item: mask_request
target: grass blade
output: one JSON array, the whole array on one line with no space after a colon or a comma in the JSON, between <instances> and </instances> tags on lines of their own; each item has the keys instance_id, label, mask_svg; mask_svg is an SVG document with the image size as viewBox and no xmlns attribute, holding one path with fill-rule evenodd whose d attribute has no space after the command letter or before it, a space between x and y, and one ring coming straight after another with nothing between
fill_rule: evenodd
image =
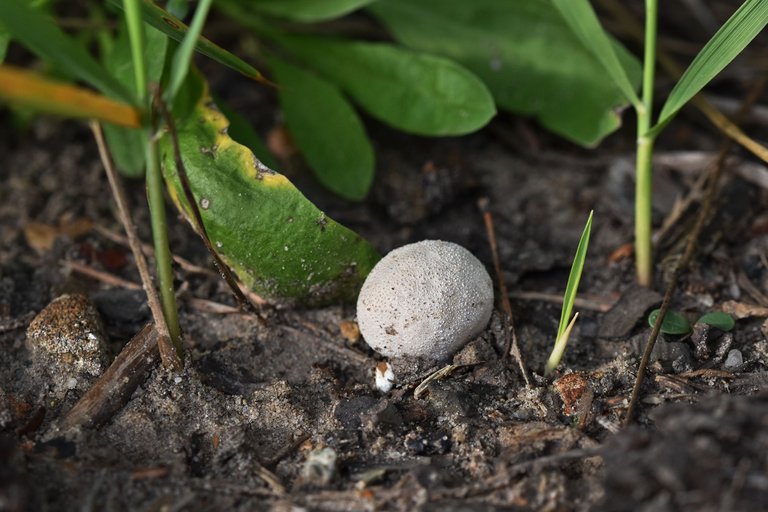
<instances>
[{"instance_id":1,"label":"grass blade","mask_svg":"<svg viewBox=\"0 0 768 512\"><path fill-rule=\"evenodd\" d=\"M238 57L217 45L204 37L199 37L194 48L202 54L240 73L249 78L262 82L269 83L258 70ZM183 42L189 27L180 20L165 10L150 1L142 1L142 14L144 21L159 30L175 41ZM108 0L110 4L122 10L122 2L118 0Z\"/></svg>"},{"instance_id":2,"label":"grass blade","mask_svg":"<svg viewBox=\"0 0 768 512\"><path fill-rule=\"evenodd\" d=\"M768 2L764 0L746 0L742 5L709 41L687 69L670 94L660 114L657 126L665 126L679 110L724 68L747 46L768 23Z\"/></svg>"},{"instance_id":3,"label":"grass blade","mask_svg":"<svg viewBox=\"0 0 768 512\"><path fill-rule=\"evenodd\" d=\"M50 80L38 74L5 65L0 65L0 99L12 103L49 113L78 118L90 118L130 128L137 128L141 126L141 116L139 111L132 106L116 101L83 88Z\"/></svg>"},{"instance_id":4,"label":"grass blade","mask_svg":"<svg viewBox=\"0 0 768 512\"><path fill-rule=\"evenodd\" d=\"M620 62L612 44L602 27L593 9L588 0L551 0L573 32L578 38L593 54L602 65L629 102L636 106L640 106L640 100L624 68Z\"/></svg>"},{"instance_id":5,"label":"grass blade","mask_svg":"<svg viewBox=\"0 0 768 512\"><path fill-rule=\"evenodd\" d=\"M560 338L566 330L568 325L577 293L586 257L592 225L593 213L591 211L580 239L572 264L564 296L563 305L558 330L558 338Z\"/></svg>"},{"instance_id":6,"label":"grass blade","mask_svg":"<svg viewBox=\"0 0 768 512\"><path fill-rule=\"evenodd\" d=\"M580 313L577 312L566 327L561 335L557 337L554 347L547 361L545 368L545 375L549 375L559 364L563 355L572 330Z\"/></svg>"},{"instance_id":7,"label":"grass blade","mask_svg":"<svg viewBox=\"0 0 768 512\"><path fill-rule=\"evenodd\" d=\"M141 20L141 9L139 0L124 0L125 14L125 20L130 43L131 54L133 65L133 72L137 97L139 98L140 104L144 104L147 94L147 79L144 49L145 38L144 33L144 26Z\"/></svg>"},{"instance_id":8,"label":"grass blade","mask_svg":"<svg viewBox=\"0 0 768 512\"><path fill-rule=\"evenodd\" d=\"M184 38L176 52L173 59L168 87L165 92L165 102L171 105L188 73L192 57L206 18L212 2L211 0L201 0L196 8L192 23Z\"/></svg>"},{"instance_id":9,"label":"grass blade","mask_svg":"<svg viewBox=\"0 0 768 512\"><path fill-rule=\"evenodd\" d=\"M116 80L77 42L62 31L47 15L19 0L1 0L0 5L0 30L4 30L14 38L42 58L50 61L100 90L103 94L132 104L136 104L136 98Z\"/></svg>"},{"instance_id":10,"label":"grass blade","mask_svg":"<svg viewBox=\"0 0 768 512\"><path fill-rule=\"evenodd\" d=\"M561 359L568 341L571 331L575 323L578 313L571 320L571 316L586 258L592 224L593 212L590 212L589 216L579 242L572 264L564 296L557 336L553 350L547 362L544 374L548 374L557 367Z\"/></svg>"}]
</instances>

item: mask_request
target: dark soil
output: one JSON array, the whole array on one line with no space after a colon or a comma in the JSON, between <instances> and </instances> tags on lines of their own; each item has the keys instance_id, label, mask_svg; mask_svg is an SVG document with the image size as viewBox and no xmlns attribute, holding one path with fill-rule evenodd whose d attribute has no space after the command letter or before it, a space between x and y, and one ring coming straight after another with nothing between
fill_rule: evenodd
<instances>
[{"instance_id":1,"label":"dark soil","mask_svg":"<svg viewBox=\"0 0 768 512\"><path fill-rule=\"evenodd\" d=\"M415 139L368 122L380 158L376 183L365 204L348 204L328 196L298 162L285 163L289 177L332 217L367 236L383 253L411 241L440 238L462 244L492 269L490 248L477 200L488 197L524 360L533 377L527 387L514 360L504 355L506 339L500 315L495 312L487 329L449 362L391 360L399 384L387 395L374 388L374 369L380 358L349 332L356 315L351 304L311 310L265 307L258 316L231 312L233 299L215 275L176 268L187 359L183 372L173 373L153 362L128 401L97 428L64 428L62 420L124 345L150 318L142 290L85 275L72 266L91 268L137 284L138 276L129 249L104 234L121 232L95 146L84 124L39 118L26 130L11 129L10 114L5 112L0 133L0 510L360 510L758 510L768 508L768 395L764 394L768 377L768 190L758 182L768 171L745 155L730 162L694 263L676 288L673 308L694 320L704 313L726 308L740 315L731 334L700 327L692 337L660 340L633 427L621 429L640 353L649 333L647 313L659 305L664 281L699 208L683 214L659 243L656 292L634 286L631 253L633 202L631 129L611 138L597 151L580 150L540 131L533 123L502 116L480 133L460 139ZM656 220L659 227L713 159L719 136L702 124L684 120L661 142L656 177ZM41 352L39 345L65 342L26 334L33 317L61 294L84 294L96 307L100 320L87 311L72 311L81 329L67 334L67 344L91 333L104 338L74 360ZM560 298L583 224L593 208L595 220L573 338L556 375L541 376L558 325ZM175 253L206 269L212 268L201 241L172 214L171 243ZM132 212L143 240L150 240L142 183L130 182ZM430 373L452 362L463 365L415 397L414 390ZM249 104L273 104L266 92ZM749 132L758 138L765 128L755 124ZM48 336L60 335L53 318ZM240 93L237 80L225 94ZM695 148L684 154L664 148Z\"/></svg>"}]
</instances>

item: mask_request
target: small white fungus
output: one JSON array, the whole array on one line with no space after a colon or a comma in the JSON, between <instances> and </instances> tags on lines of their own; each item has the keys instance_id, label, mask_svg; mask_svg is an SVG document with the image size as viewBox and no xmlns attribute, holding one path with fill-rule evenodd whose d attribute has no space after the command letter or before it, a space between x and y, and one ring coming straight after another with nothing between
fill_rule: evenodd
<instances>
[{"instance_id":1,"label":"small white fungus","mask_svg":"<svg viewBox=\"0 0 768 512\"><path fill-rule=\"evenodd\" d=\"M378 390L383 393L388 393L393 388L395 381L395 376L393 372L392 367L388 362L381 362L376 365L375 374L375 385Z\"/></svg>"},{"instance_id":2,"label":"small white fungus","mask_svg":"<svg viewBox=\"0 0 768 512\"><path fill-rule=\"evenodd\" d=\"M490 318L493 307L493 288L491 279L481 262L467 250L456 244L443 241L428 240L401 247L389 253L375 266L364 283L357 302L357 313L360 330L367 343L376 351L388 357L417 356L438 360L446 358L484 329Z\"/></svg>"}]
</instances>

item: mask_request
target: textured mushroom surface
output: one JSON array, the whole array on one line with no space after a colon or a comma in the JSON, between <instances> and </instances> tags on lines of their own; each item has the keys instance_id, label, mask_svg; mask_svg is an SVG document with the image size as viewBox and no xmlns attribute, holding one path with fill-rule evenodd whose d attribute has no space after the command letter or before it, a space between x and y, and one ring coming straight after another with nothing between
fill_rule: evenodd
<instances>
[{"instance_id":1,"label":"textured mushroom surface","mask_svg":"<svg viewBox=\"0 0 768 512\"><path fill-rule=\"evenodd\" d=\"M357 308L358 323L364 339L375 350L388 357L416 356L439 360L447 357L484 329L490 318L493 306L493 289L491 279L482 263L466 249L451 242L427 240L395 249L378 262L367 278L358 297Z\"/></svg>"}]
</instances>

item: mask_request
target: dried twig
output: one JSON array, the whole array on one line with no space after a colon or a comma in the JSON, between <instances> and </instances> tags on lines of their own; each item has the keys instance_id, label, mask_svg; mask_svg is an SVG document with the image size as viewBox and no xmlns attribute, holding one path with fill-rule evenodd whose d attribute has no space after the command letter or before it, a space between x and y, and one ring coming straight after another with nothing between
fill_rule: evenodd
<instances>
[{"instance_id":1,"label":"dried twig","mask_svg":"<svg viewBox=\"0 0 768 512\"><path fill-rule=\"evenodd\" d=\"M711 171L706 193L700 212L690 233L683 256L677 261L669 279L663 301L657 318L644 350L640 363L624 421L625 426L629 425L632 421L647 367L665 316L669 309L672 297L681 273L689 264L695 251L699 237L709 215L714 203L719 181L723 171L725 162L732 145L732 139L726 138L722 145L715 163ZM765 85L766 80L762 79L752 90L745 100L741 110L740 117L754 103Z\"/></svg>"},{"instance_id":2,"label":"dried twig","mask_svg":"<svg viewBox=\"0 0 768 512\"><path fill-rule=\"evenodd\" d=\"M145 377L146 373L156 362L158 351L158 333L153 324L148 324L128 342L110 366L88 391L69 412L63 421L63 428L83 427L96 427L106 422L121 408L125 405L137 387Z\"/></svg>"},{"instance_id":3,"label":"dried twig","mask_svg":"<svg viewBox=\"0 0 768 512\"><path fill-rule=\"evenodd\" d=\"M151 278L147 262L141 249L141 243L139 239L129 213L127 198L122 183L113 166L112 161L106 146L100 124L92 120L90 127L94 135L102 162L105 168L117 207L120 220L125 230L143 285L158 333L158 345L161 358L165 367L177 370L181 369L182 365L179 355L175 350L171 341L167 325L161 304Z\"/></svg>"},{"instance_id":4,"label":"dried twig","mask_svg":"<svg viewBox=\"0 0 768 512\"><path fill-rule=\"evenodd\" d=\"M524 380L527 386L531 388L531 381L520 351L515 329L512 309L500 261L494 227L492 214L489 210L489 199L483 198L477 203L482 213L489 240L499 291L503 314L502 315L504 333L507 338L507 340L503 357L506 358L511 354L516 360Z\"/></svg>"},{"instance_id":5,"label":"dried twig","mask_svg":"<svg viewBox=\"0 0 768 512\"><path fill-rule=\"evenodd\" d=\"M95 269L79 262L70 260L65 263L71 270L110 285L133 290L138 290L143 289L141 285L132 281L129 281L113 274L103 271Z\"/></svg>"}]
</instances>

